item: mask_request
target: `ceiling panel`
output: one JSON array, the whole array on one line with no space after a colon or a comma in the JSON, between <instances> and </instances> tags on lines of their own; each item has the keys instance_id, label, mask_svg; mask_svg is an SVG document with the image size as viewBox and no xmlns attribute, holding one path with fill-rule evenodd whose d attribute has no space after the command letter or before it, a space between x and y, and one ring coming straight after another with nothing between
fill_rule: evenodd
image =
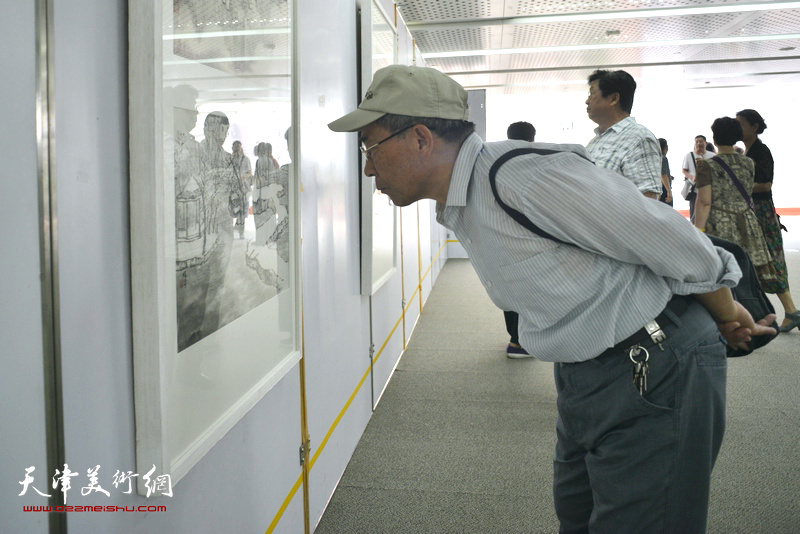
<instances>
[{"instance_id":1,"label":"ceiling panel","mask_svg":"<svg viewBox=\"0 0 800 534\"><path fill-rule=\"evenodd\" d=\"M648 41L666 41L676 39L692 39L703 38L715 35L736 21L741 15L729 13L708 16L658 17L650 18L605 20L581 22L570 22L551 24L512 24L508 26L512 33L512 39L508 44L509 48L611 43L618 43Z\"/></svg>"},{"instance_id":2,"label":"ceiling panel","mask_svg":"<svg viewBox=\"0 0 800 534\"><path fill-rule=\"evenodd\" d=\"M595 0L507 0L497 2L505 5L505 17L546 15L553 14L588 13L633 10L639 10L645 8L656 9L686 7L705 7L711 4L719 5L754 4L766 4L775 3L771 0L761 0L742 2L736 0L728 1L710 2L706 0Z\"/></svg>"},{"instance_id":3,"label":"ceiling panel","mask_svg":"<svg viewBox=\"0 0 800 534\"><path fill-rule=\"evenodd\" d=\"M683 75L687 86L705 87L798 82L800 67L800 2L675 0L401 0L397 6L408 25L426 63L452 75L471 88L490 87L511 92L538 91L543 87L573 88L596 68L624 68L640 81L645 76ZM442 53L456 57L439 57Z\"/></svg>"},{"instance_id":4,"label":"ceiling panel","mask_svg":"<svg viewBox=\"0 0 800 534\"><path fill-rule=\"evenodd\" d=\"M800 9L782 9L784 10L765 11L758 17L744 25L741 29L741 34L746 35L796 33L800 30Z\"/></svg>"},{"instance_id":5,"label":"ceiling panel","mask_svg":"<svg viewBox=\"0 0 800 534\"><path fill-rule=\"evenodd\" d=\"M495 35L499 36L502 30L497 27L480 27L456 29L445 31L419 31L413 35L421 51L426 50L435 50L439 52L458 50L481 50L494 48L493 43L496 39Z\"/></svg>"},{"instance_id":6,"label":"ceiling panel","mask_svg":"<svg viewBox=\"0 0 800 534\"><path fill-rule=\"evenodd\" d=\"M452 20L503 17L503 1L483 0L401 0L396 3L405 21L423 21L430 22Z\"/></svg>"}]
</instances>

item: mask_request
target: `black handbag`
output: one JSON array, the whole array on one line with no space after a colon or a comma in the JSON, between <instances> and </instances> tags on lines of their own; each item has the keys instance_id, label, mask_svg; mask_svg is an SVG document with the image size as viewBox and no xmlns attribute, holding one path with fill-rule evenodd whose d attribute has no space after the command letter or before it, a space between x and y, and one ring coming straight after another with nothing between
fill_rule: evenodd
<instances>
[{"instance_id":1,"label":"black handbag","mask_svg":"<svg viewBox=\"0 0 800 534\"><path fill-rule=\"evenodd\" d=\"M774 308L761 287L755 268L745 250L737 244L710 235L706 235L713 244L732 253L740 267L742 276L737 286L732 288L733 298L744 306L756 322L775 312ZM519 155L533 153L541 155L557 154L559 151L531 148L521 148L509 151L496 160L490 169L489 180L492 191L499 206L515 220L524 227L542 237L547 238L562 244L576 246L559 239L538 227L523 214L507 205L500 199L496 185L496 175L500 167L508 160ZM777 333L773 335L766 335L754 336L747 349L738 349L727 346L727 357L734 357L744 356L765 345L777 337ZM778 322L774 321L770 326L779 332Z\"/></svg>"},{"instance_id":2,"label":"black handbag","mask_svg":"<svg viewBox=\"0 0 800 534\"><path fill-rule=\"evenodd\" d=\"M706 235L715 246L722 248L733 254L742 271L742 276L737 286L732 289L734 299L741 303L750 313L756 322L775 311L774 307L761 287L755 267L746 251L738 244L710 235ZM773 335L766 335L754 336L747 349L735 349L729 346L727 350L728 357L736 357L748 355L758 348L767 344L777 337L777 333ZM769 326L779 332L777 321L773 321Z\"/></svg>"}]
</instances>

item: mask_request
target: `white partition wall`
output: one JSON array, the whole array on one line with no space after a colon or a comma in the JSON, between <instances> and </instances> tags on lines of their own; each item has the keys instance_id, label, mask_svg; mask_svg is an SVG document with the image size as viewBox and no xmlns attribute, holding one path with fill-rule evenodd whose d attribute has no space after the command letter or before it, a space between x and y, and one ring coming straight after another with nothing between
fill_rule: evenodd
<instances>
[{"instance_id":1,"label":"white partition wall","mask_svg":"<svg viewBox=\"0 0 800 534\"><path fill-rule=\"evenodd\" d=\"M358 388L369 365L367 349L369 340L368 301L360 293L359 228L357 148L355 135L336 134L327 128L327 123L356 105L356 10L354 1L338 0L328 2L314 2L313 9L299 5L298 28L314 28L314 31L299 31L298 49L300 68L300 175L304 189L301 198L303 229L303 277L305 301L306 385L311 443L310 510L312 527L321 514L342 471L341 457L349 457L371 414L368 384Z\"/></svg>"},{"instance_id":2,"label":"white partition wall","mask_svg":"<svg viewBox=\"0 0 800 534\"><path fill-rule=\"evenodd\" d=\"M0 360L4 370L0 377L3 408L0 413L0 478L4 481L0 489L1 531L34 533L48 533L48 513L25 513L22 506L47 504L47 500L35 492L50 493L46 445L42 325L42 289L40 279L40 212L38 202L36 102L37 90L36 31L35 2L17 2L6 5L0 25L0 45L5 51L0 58L0 77L3 87L0 108L8 126L0 134L0 160L4 161L0 184L0 274ZM28 467L36 468L29 474L33 479L22 496L23 486L17 483L24 481Z\"/></svg>"}]
</instances>

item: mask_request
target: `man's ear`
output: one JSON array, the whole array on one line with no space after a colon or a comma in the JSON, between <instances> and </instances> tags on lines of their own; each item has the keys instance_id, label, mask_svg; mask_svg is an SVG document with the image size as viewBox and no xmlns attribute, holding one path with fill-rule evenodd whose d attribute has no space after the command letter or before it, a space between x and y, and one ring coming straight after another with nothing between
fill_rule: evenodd
<instances>
[{"instance_id":1,"label":"man's ear","mask_svg":"<svg viewBox=\"0 0 800 534\"><path fill-rule=\"evenodd\" d=\"M432 150L434 141L434 136L431 130L426 126L422 124L417 124L410 130L410 134L414 143L414 148L421 151L428 151Z\"/></svg>"},{"instance_id":2,"label":"man's ear","mask_svg":"<svg viewBox=\"0 0 800 534\"><path fill-rule=\"evenodd\" d=\"M620 102L620 94L617 92L615 92L610 95L609 96L609 100L612 105L618 105Z\"/></svg>"}]
</instances>

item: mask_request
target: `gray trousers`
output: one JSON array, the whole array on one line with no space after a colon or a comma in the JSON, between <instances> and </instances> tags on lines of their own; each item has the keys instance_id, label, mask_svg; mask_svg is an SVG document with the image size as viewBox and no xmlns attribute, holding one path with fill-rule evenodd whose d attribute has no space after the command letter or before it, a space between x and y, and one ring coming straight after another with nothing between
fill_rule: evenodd
<instances>
[{"instance_id":1,"label":"gray trousers","mask_svg":"<svg viewBox=\"0 0 800 534\"><path fill-rule=\"evenodd\" d=\"M662 350L644 343L650 354L647 390L642 396L633 384L633 366L626 351L576 364L554 364L558 401L557 443L554 462L554 501L562 533L702 533L706 530L711 472L721 445L725 425L726 351L715 323L700 304L694 300L682 316L676 317L669 312L675 323L664 328L668 338Z\"/></svg>"}]
</instances>

